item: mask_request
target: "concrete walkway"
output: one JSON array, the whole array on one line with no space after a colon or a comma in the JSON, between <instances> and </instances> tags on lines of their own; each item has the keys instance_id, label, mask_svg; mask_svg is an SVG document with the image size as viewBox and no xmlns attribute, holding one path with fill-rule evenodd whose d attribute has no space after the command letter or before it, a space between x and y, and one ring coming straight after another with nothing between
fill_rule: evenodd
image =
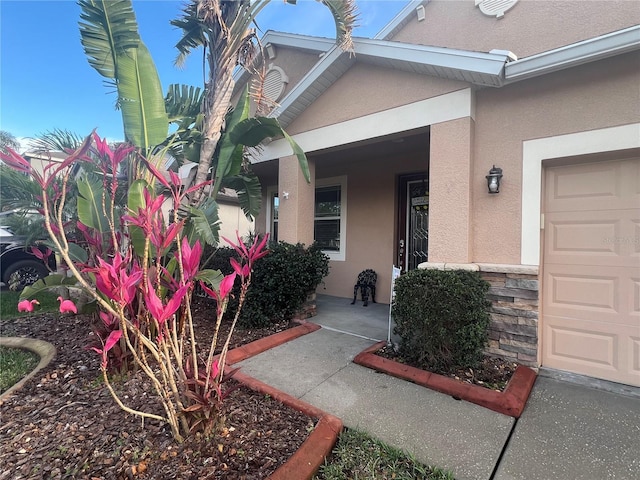
<instances>
[{"instance_id":1,"label":"concrete walkway","mask_svg":"<svg viewBox=\"0 0 640 480\"><path fill-rule=\"evenodd\" d=\"M240 363L243 372L341 418L347 427L359 428L392 445L412 453L419 461L451 470L457 480L564 479L640 479L640 399L569 384L548 378L538 378L531 397L521 418L517 420L480 407L368 369L352 363L353 357L378 340L387 340L389 305L371 304L363 308L361 301L352 306L348 299L318 296L318 315L311 320L324 328Z\"/></svg>"}]
</instances>

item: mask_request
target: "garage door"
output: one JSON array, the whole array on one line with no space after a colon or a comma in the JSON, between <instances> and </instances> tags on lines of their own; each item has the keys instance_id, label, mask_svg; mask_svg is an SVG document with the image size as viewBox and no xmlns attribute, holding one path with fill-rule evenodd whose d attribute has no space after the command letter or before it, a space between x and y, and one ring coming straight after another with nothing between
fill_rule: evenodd
<instances>
[{"instance_id":1,"label":"garage door","mask_svg":"<svg viewBox=\"0 0 640 480\"><path fill-rule=\"evenodd\" d=\"M640 387L640 158L568 165L547 168L545 172L543 286L542 297L542 364L547 367L564 370Z\"/></svg>"}]
</instances>

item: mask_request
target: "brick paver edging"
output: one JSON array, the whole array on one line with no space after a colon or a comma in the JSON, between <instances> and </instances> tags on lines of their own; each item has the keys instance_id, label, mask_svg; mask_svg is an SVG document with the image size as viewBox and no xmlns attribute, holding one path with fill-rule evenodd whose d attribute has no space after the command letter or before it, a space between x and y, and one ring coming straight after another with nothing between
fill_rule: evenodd
<instances>
[{"instance_id":1,"label":"brick paver edging","mask_svg":"<svg viewBox=\"0 0 640 480\"><path fill-rule=\"evenodd\" d=\"M342 429L343 425L340 419L321 410L308 403L283 392L239 371L234 374L233 378L251 389L270 396L276 400L310 417L318 420L314 429L296 452L268 478L271 480L288 480L292 479L311 480L333 448ZM247 359L265 351L312 332L319 330L320 326L303 320L300 325L236 348L228 352L226 364L227 368L234 364Z\"/></svg>"},{"instance_id":2,"label":"brick paver edging","mask_svg":"<svg viewBox=\"0 0 640 480\"><path fill-rule=\"evenodd\" d=\"M270 396L280 402L312 418L317 418L318 421L314 429L298 450L268 478L272 480L288 480L292 479L311 480L333 448L343 427L342 421L338 418L319 409L314 406L283 392L238 371L233 378L250 388Z\"/></svg>"},{"instance_id":3,"label":"brick paver edging","mask_svg":"<svg viewBox=\"0 0 640 480\"><path fill-rule=\"evenodd\" d=\"M320 329L320 326L312 323L304 323L297 326L269 336L254 341L229 351L227 354L226 363L229 366L247 359L302 336Z\"/></svg>"},{"instance_id":4,"label":"brick paver edging","mask_svg":"<svg viewBox=\"0 0 640 480\"><path fill-rule=\"evenodd\" d=\"M413 367L376 355L375 352L384 347L387 342L379 342L363 351L354 358L354 363L397 377L451 396L457 399L465 400L508 416L519 418L522 412L537 377L536 372L530 368L522 365L518 366L504 391L500 392L492 390L479 386L458 381L454 379Z\"/></svg>"}]
</instances>

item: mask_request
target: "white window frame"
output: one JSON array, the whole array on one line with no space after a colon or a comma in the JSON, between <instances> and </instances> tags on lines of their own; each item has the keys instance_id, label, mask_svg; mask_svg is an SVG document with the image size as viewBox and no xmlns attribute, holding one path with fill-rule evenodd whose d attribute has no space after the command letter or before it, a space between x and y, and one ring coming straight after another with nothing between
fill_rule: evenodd
<instances>
[{"instance_id":1,"label":"white window frame","mask_svg":"<svg viewBox=\"0 0 640 480\"><path fill-rule=\"evenodd\" d=\"M266 192L267 199L266 212L266 216L267 220L266 225L266 232L271 236L273 232L273 225L275 221L273 217L273 213L272 198L275 193L279 197L278 189L278 185L274 185L267 187Z\"/></svg>"},{"instance_id":2,"label":"white window frame","mask_svg":"<svg viewBox=\"0 0 640 480\"><path fill-rule=\"evenodd\" d=\"M340 249L336 251L323 250L324 253L329 256L330 260L335 261L346 261L346 237L347 215L347 175L341 176L320 179L316 178L316 187L323 187L340 186ZM315 228L315 213L314 211L314 230ZM315 196L314 198L314 210L315 208Z\"/></svg>"}]
</instances>

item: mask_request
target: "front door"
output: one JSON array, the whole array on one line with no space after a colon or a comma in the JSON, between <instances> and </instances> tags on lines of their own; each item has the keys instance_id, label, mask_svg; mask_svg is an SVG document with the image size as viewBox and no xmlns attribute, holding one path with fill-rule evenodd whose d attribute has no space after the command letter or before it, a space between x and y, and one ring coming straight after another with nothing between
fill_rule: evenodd
<instances>
[{"instance_id":1,"label":"front door","mask_svg":"<svg viewBox=\"0 0 640 480\"><path fill-rule=\"evenodd\" d=\"M421 263L428 261L428 233L429 199L428 177L426 173L399 177L399 201L397 259L397 266L404 272L414 269Z\"/></svg>"}]
</instances>

